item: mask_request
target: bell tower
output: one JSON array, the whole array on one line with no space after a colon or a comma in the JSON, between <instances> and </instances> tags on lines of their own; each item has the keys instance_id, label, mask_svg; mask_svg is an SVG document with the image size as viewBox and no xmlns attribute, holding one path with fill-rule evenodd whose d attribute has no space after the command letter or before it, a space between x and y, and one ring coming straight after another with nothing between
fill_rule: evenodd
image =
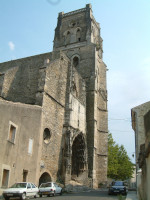
<instances>
[{"instance_id":1,"label":"bell tower","mask_svg":"<svg viewBox=\"0 0 150 200\"><path fill-rule=\"evenodd\" d=\"M102 39L100 36L100 28L99 23L96 22L92 14L92 9L90 4L87 4L85 8L70 12L65 14L66 13L61 12L59 13L57 26L55 30L54 46L54 50L58 50L59 49L61 50L65 48L71 47L70 45L78 47L92 43L96 45L97 49L101 49L101 54L102 52Z\"/></svg>"},{"instance_id":2,"label":"bell tower","mask_svg":"<svg viewBox=\"0 0 150 200\"><path fill-rule=\"evenodd\" d=\"M68 57L70 59L71 65L70 67L74 67L82 77L86 84L86 112L85 116L86 120L86 130L87 148L88 176L91 181L94 188L98 187L99 183L105 184L107 180L107 149L108 127L107 95L106 76L107 67L103 61L103 57L102 56L103 52L102 39L100 35L100 25L96 21L93 15L91 4L87 4L85 8L84 8L67 13L59 12L57 26L55 32L53 51L63 51Z\"/></svg>"}]
</instances>

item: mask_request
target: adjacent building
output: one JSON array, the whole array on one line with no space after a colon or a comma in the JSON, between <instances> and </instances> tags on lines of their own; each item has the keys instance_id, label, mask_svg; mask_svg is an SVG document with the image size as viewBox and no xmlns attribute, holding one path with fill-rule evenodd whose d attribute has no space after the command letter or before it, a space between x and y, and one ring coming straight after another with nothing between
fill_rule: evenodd
<instances>
[{"instance_id":1,"label":"adjacent building","mask_svg":"<svg viewBox=\"0 0 150 200\"><path fill-rule=\"evenodd\" d=\"M136 155L136 159L137 179L137 184L138 194L139 200L145 199L143 200L149 200L150 198L150 189L149 191L150 185L150 102L148 102L131 109L131 113L132 119L132 127L135 132L135 139Z\"/></svg>"}]
</instances>

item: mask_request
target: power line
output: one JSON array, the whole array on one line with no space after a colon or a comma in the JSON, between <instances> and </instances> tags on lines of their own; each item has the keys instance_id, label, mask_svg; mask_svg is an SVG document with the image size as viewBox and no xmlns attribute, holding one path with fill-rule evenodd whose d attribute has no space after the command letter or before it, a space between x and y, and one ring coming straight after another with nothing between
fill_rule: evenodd
<instances>
[{"instance_id":1,"label":"power line","mask_svg":"<svg viewBox=\"0 0 150 200\"><path fill-rule=\"evenodd\" d=\"M108 121L113 120L118 120L123 121L130 122L132 121L128 118L124 119L118 119L112 118L108 118Z\"/></svg>"},{"instance_id":2,"label":"power line","mask_svg":"<svg viewBox=\"0 0 150 200\"><path fill-rule=\"evenodd\" d=\"M129 131L115 130L112 130L109 132L113 131L118 132L122 132L127 133L131 132L131 130Z\"/></svg>"}]
</instances>

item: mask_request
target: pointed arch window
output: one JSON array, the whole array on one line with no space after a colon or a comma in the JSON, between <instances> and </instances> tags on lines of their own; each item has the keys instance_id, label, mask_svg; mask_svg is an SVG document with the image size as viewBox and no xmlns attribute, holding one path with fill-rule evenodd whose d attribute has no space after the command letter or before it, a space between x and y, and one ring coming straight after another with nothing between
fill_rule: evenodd
<instances>
[{"instance_id":1,"label":"pointed arch window","mask_svg":"<svg viewBox=\"0 0 150 200\"><path fill-rule=\"evenodd\" d=\"M47 144L50 142L51 137L51 133L49 129L47 128L44 129L43 137L44 143Z\"/></svg>"},{"instance_id":2,"label":"pointed arch window","mask_svg":"<svg viewBox=\"0 0 150 200\"><path fill-rule=\"evenodd\" d=\"M67 31L66 36L66 44L69 44L70 43L71 35L70 31Z\"/></svg>"},{"instance_id":3,"label":"pointed arch window","mask_svg":"<svg viewBox=\"0 0 150 200\"><path fill-rule=\"evenodd\" d=\"M81 32L80 28L78 28L76 34L76 38L77 42L80 42L81 40Z\"/></svg>"},{"instance_id":4,"label":"pointed arch window","mask_svg":"<svg viewBox=\"0 0 150 200\"><path fill-rule=\"evenodd\" d=\"M76 55L73 59L73 66L76 67L79 65L79 59Z\"/></svg>"}]
</instances>

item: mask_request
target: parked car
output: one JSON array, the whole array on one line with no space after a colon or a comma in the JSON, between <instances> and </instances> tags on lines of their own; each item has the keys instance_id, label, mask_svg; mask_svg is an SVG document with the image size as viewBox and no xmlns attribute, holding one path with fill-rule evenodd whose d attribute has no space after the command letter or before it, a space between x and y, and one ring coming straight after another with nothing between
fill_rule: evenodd
<instances>
[{"instance_id":1,"label":"parked car","mask_svg":"<svg viewBox=\"0 0 150 200\"><path fill-rule=\"evenodd\" d=\"M54 195L58 194L62 195L62 188L55 183L53 182L49 182L45 183L42 183L39 188L39 196L42 197L42 195L52 196L56 196Z\"/></svg>"},{"instance_id":2,"label":"parked car","mask_svg":"<svg viewBox=\"0 0 150 200\"><path fill-rule=\"evenodd\" d=\"M39 190L37 186L35 184L28 182L19 182L21 183L16 183L9 188L4 190L3 192L3 196L5 200L9 200L9 198L14 197L18 197L22 200L26 199L26 197L31 197L31 196L36 198L38 195Z\"/></svg>"},{"instance_id":3,"label":"parked car","mask_svg":"<svg viewBox=\"0 0 150 200\"><path fill-rule=\"evenodd\" d=\"M126 182L120 181L113 181L109 188L108 193L109 195L114 194L120 194L127 195L128 189L125 183Z\"/></svg>"}]
</instances>

